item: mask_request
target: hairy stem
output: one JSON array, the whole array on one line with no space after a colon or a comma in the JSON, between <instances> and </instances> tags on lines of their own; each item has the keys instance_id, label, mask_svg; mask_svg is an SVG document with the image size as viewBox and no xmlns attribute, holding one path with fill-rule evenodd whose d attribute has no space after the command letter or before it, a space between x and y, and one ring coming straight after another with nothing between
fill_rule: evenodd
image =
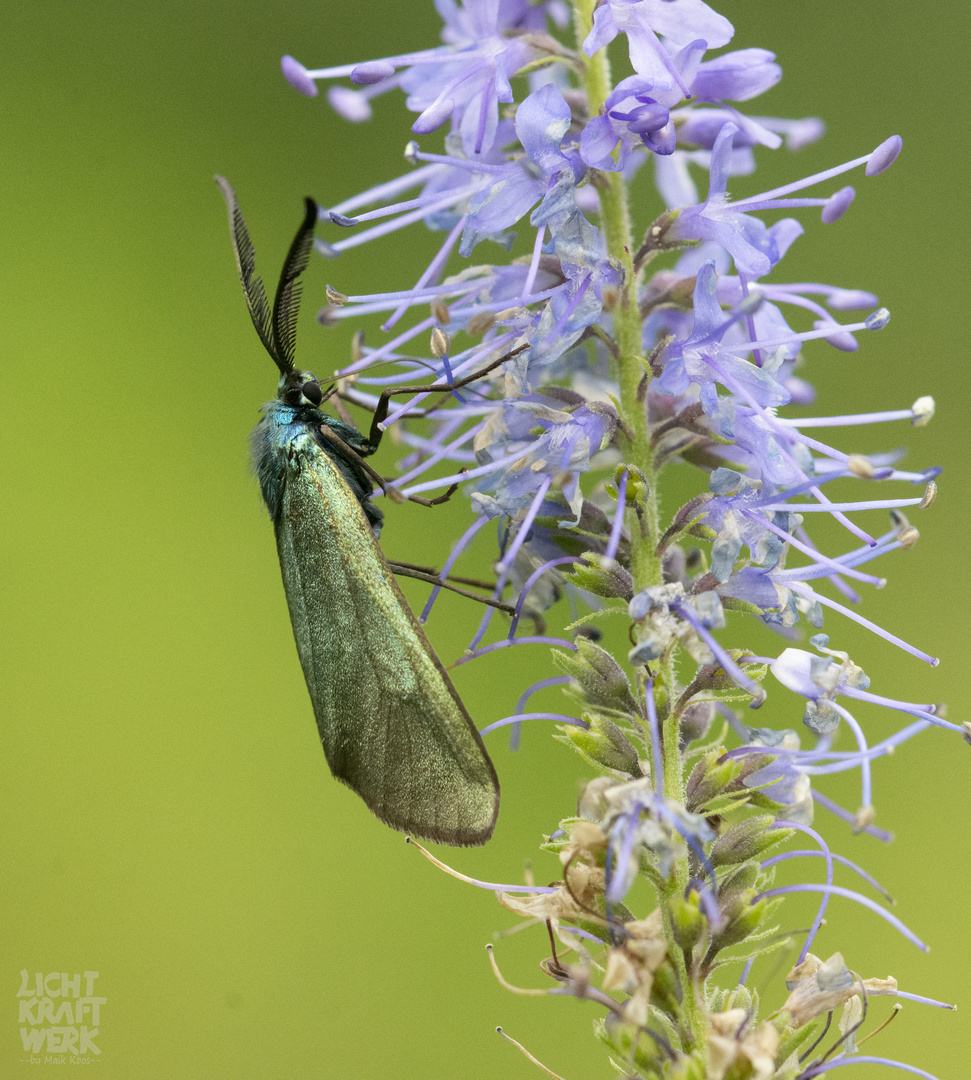
<instances>
[{"instance_id":1,"label":"hairy stem","mask_svg":"<svg viewBox=\"0 0 971 1080\"><path fill-rule=\"evenodd\" d=\"M662 584L662 565L655 552L662 534L657 479L648 425L645 390L652 374L643 359L642 322L637 299L638 276L632 258L634 245L627 184L620 172L600 172L597 183L601 207L600 219L609 255L623 271L618 299L611 310L614 336L617 343L621 413L628 432L627 462L642 472L648 483L640 516L629 511L627 523L631 533L631 570L635 590ZM669 705L658 712L664 718L662 736L664 755L663 794L683 804L685 785L679 742L678 720L669 706L676 699L674 661L668 657L654 674L656 683L664 688ZM589 115L597 115L612 87L606 48L586 60L583 82ZM684 992L684 1023L695 1040L701 1033L704 1020L681 951L674 943L669 919L664 919L670 955L678 966ZM595 0L574 0L574 26L579 49L590 31ZM662 888L662 905L686 888L689 874L687 858L679 860Z\"/></svg>"}]
</instances>

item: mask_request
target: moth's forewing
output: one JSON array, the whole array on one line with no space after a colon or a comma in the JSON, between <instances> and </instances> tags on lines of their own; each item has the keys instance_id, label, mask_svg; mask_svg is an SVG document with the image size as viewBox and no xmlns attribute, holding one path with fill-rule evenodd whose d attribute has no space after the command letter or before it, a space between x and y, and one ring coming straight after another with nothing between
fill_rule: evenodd
<instances>
[{"instance_id":1,"label":"moth's forewing","mask_svg":"<svg viewBox=\"0 0 971 1080\"><path fill-rule=\"evenodd\" d=\"M498 811L499 787L494 768L471 720L398 587L359 504L331 458L307 439L299 452L290 455L275 526L283 579L296 641L327 760L334 775L358 793L376 815L392 827L451 845L479 845L491 836Z\"/></svg>"}]
</instances>

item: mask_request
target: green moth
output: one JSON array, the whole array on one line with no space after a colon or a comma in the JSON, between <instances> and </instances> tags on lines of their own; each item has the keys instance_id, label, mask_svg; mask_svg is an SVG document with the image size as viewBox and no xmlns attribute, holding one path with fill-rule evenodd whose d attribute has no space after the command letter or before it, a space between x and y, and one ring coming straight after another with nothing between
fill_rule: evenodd
<instances>
[{"instance_id":1,"label":"green moth","mask_svg":"<svg viewBox=\"0 0 971 1080\"><path fill-rule=\"evenodd\" d=\"M499 805L499 786L495 769L463 704L402 593L377 542L383 515L371 502L372 472L361 460L376 449L388 401L384 395L368 437L320 410L325 395L316 376L294 367L295 328L300 296L299 278L309 262L318 207L307 198L305 216L287 255L272 309L255 268L254 250L233 189L224 178L216 177L228 206L231 236L246 303L259 338L280 371L277 400L267 404L252 437L253 461L264 499L274 525L281 570L297 648L331 773L358 793L375 815L394 828L455 846L482 845L493 833Z\"/></svg>"}]
</instances>

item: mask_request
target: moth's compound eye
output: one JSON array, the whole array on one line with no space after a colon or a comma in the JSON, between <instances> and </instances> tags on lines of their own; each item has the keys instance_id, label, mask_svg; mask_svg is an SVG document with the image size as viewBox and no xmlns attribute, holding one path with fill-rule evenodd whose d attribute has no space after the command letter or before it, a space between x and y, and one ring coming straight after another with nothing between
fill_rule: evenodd
<instances>
[{"instance_id":1,"label":"moth's compound eye","mask_svg":"<svg viewBox=\"0 0 971 1080\"><path fill-rule=\"evenodd\" d=\"M323 397L323 393L318 381L308 381L303 383L301 389L303 397L315 406L320 406Z\"/></svg>"}]
</instances>

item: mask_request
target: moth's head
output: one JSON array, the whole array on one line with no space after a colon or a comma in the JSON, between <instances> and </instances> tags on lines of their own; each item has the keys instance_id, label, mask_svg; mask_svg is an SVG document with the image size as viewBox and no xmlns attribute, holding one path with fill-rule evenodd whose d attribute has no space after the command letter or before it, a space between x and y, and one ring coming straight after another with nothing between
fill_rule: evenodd
<instances>
[{"instance_id":1,"label":"moth's head","mask_svg":"<svg viewBox=\"0 0 971 1080\"><path fill-rule=\"evenodd\" d=\"M293 370L281 377L278 387L278 398L284 404L295 408L304 407L318 408L324 398L324 393L316 376L307 371Z\"/></svg>"}]
</instances>

